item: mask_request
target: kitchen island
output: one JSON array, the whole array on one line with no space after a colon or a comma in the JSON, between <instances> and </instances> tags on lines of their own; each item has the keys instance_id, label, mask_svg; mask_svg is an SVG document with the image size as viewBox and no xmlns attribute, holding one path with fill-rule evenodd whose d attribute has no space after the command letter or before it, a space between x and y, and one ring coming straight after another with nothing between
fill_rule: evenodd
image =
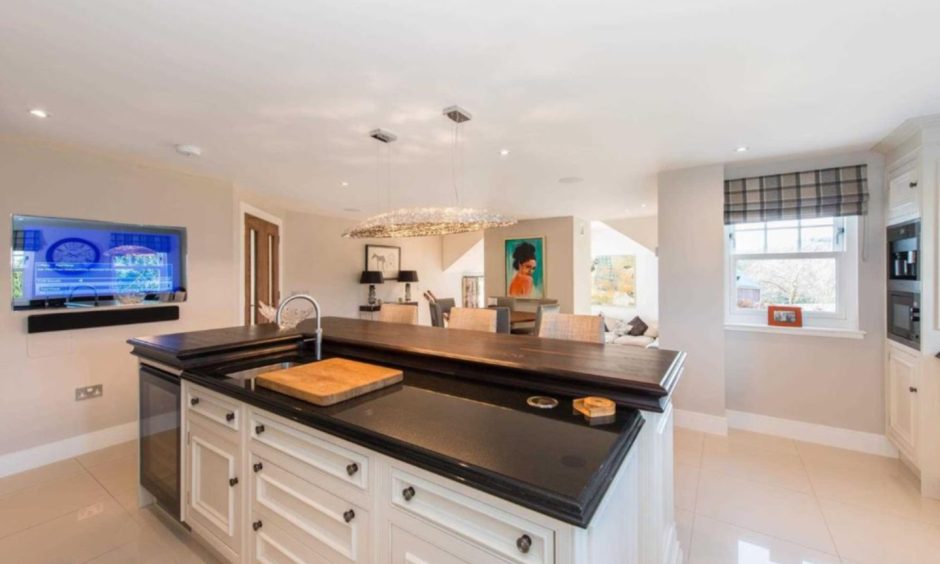
<instances>
[{"instance_id":1,"label":"kitchen island","mask_svg":"<svg viewBox=\"0 0 940 564\"><path fill-rule=\"evenodd\" d=\"M256 377L264 372L311 361L307 321L291 332L269 325L132 339L143 370L159 370L181 375L180 519L230 561L429 562L677 562L681 559L672 511L672 419L669 398L682 370L682 353L393 324L328 317L323 322L323 358L339 357L399 368L405 373L403 383L328 407L318 407L254 385ZM572 398L598 394L615 400L619 407L613 420L593 426L571 410ZM558 407L546 410L529 406L525 400L536 393L559 399Z\"/></svg>"}]
</instances>

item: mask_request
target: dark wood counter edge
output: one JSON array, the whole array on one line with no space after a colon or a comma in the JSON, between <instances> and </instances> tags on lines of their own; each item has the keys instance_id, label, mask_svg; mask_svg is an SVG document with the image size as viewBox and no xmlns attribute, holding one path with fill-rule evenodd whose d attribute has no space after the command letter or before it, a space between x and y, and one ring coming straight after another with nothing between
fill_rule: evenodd
<instances>
[{"instance_id":1,"label":"dark wood counter edge","mask_svg":"<svg viewBox=\"0 0 940 564\"><path fill-rule=\"evenodd\" d=\"M219 379L188 370L183 372L182 378L227 396L346 440L452 480L578 527L587 528L593 516L644 424L644 418L636 410L633 424L622 433L580 497L574 498L531 485L404 442L392 439L330 417L312 412L286 408L281 404L240 389L221 384Z\"/></svg>"},{"instance_id":2,"label":"dark wood counter edge","mask_svg":"<svg viewBox=\"0 0 940 564\"><path fill-rule=\"evenodd\" d=\"M323 344L334 343L424 356L462 361L476 364L506 368L525 373L543 376L548 374L558 378L574 379L612 389L623 389L658 397L668 396L672 391L670 384L674 387L676 374L684 359L684 353L677 351L661 351L675 356L662 374L656 372L658 381L654 383L597 374L550 364L531 364L526 362L501 359L490 356L463 354L446 348L446 343L437 348L428 348L413 344L407 339L420 335L427 336L439 332L440 328L404 325L396 327L396 340L392 343L375 342L357 338L344 337L330 330L332 328L339 331L349 330L342 325L358 324L365 328L363 332L374 331L379 327L384 328L390 324L374 321L354 320L343 318L328 317L323 319ZM523 335L500 335L474 332L479 338L494 339L513 339L516 343L535 342L542 344L547 340ZM590 343L575 343L568 341L558 341L559 346L579 346L587 350L605 345ZM526 359L530 361L542 353L527 351ZM306 320L298 328L302 330Z\"/></svg>"}]
</instances>

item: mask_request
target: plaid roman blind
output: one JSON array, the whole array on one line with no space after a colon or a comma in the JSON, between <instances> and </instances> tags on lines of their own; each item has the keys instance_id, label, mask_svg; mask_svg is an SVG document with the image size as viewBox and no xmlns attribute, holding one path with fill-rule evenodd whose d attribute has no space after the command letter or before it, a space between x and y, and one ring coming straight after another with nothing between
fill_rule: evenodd
<instances>
[{"instance_id":1,"label":"plaid roman blind","mask_svg":"<svg viewBox=\"0 0 940 564\"><path fill-rule=\"evenodd\" d=\"M866 215L868 206L867 164L843 167L729 180L725 181L724 224L730 224L783 220Z\"/></svg>"}]
</instances>

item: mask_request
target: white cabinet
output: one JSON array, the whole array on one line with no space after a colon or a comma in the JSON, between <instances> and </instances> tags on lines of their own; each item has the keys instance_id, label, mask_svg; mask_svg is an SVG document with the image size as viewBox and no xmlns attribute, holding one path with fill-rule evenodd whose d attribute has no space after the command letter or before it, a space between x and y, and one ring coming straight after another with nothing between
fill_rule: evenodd
<instances>
[{"instance_id":1,"label":"white cabinet","mask_svg":"<svg viewBox=\"0 0 940 564\"><path fill-rule=\"evenodd\" d=\"M241 459L238 444L206 425L190 419L187 423L185 484L186 519L195 529L204 531L203 536L224 556L234 562L238 562L242 535L241 519L243 486L239 473Z\"/></svg>"},{"instance_id":2,"label":"white cabinet","mask_svg":"<svg viewBox=\"0 0 940 564\"><path fill-rule=\"evenodd\" d=\"M917 450L919 409L918 388L921 356L916 352L889 342L888 347L887 391L888 413L888 436L902 452L913 464L917 465Z\"/></svg>"},{"instance_id":3,"label":"white cabinet","mask_svg":"<svg viewBox=\"0 0 940 564\"><path fill-rule=\"evenodd\" d=\"M639 483L638 456L650 448L636 448L625 458L590 526L584 530L320 431L184 382L184 408L183 517L194 533L229 562L353 564L636 564L642 561L638 554L654 554L643 543L676 544L656 561L677 564L680 560L672 521L660 527L661 517L647 527L640 524L641 508L651 506L639 497L650 488ZM644 426L637 443L649 444L647 427L671 427L671 417L664 417L658 424ZM672 503L668 487L655 500Z\"/></svg>"},{"instance_id":4,"label":"white cabinet","mask_svg":"<svg viewBox=\"0 0 940 564\"><path fill-rule=\"evenodd\" d=\"M889 181L888 190L888 213L887 224L891 225L919 218L921 214L921 198L915 171L910 171L894 177Z\"/></svg>"}]
</instances>

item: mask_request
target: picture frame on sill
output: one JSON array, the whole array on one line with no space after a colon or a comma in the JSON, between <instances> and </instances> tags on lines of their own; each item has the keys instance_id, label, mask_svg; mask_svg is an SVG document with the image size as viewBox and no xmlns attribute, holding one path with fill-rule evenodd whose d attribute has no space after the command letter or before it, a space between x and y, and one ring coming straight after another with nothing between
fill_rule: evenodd
<instances>
[{"instance_id":1,"label":"picture frame on sill","mask_svg":"<svg viewBox=\"0 0 940 564\"><path fill-rule=\"evenodd\" d=\"M768 316L768 326L799 328L803 326L802 311L802 307L790 306L776 306L772 305L767 308Z\"/></svg>"},{"instance_id":2,"label":"picture frame on sill","mask_svg":"<svg viewBox=\"0 0 940 564\"><path fill-rule=\"evenodd\" d=\"M381 271L383 275L384 280L398 280L401 267L401 248L394 246L372 245L365 245L365 266L364 270L371 271Z\"/></svg>"}]
</instances>

